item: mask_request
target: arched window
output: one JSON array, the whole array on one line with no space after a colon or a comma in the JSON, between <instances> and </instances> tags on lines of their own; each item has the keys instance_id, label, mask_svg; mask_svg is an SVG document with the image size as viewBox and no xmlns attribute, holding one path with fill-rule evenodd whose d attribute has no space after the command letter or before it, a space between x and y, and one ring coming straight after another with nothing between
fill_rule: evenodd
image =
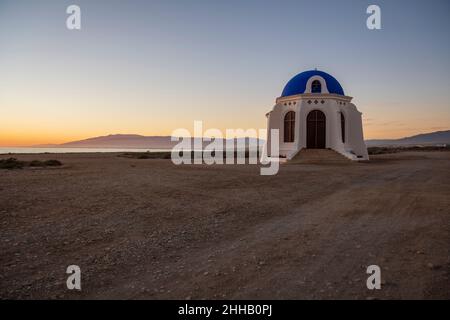
<instances>
[{"instance_id":1,"label":"arched window","mask_svg":"<svg viewBox=\"0 0 450 320\"><path fill-rule=\"evenodd\" d=\"M320 93L322 92L321 88L321 84L320 81L316 80L314 80L311 85L311 92L314 93Z\"/></svg>"},{"instance_id":2,"label":"arched window","mask_svg":"<svg viewBox=\"0 0 450 320\"><path fill-rule=\"evenodd\" d=\"M345 133L345 118L342 112L340 113L341 121L341 133L342 141L344 144L346 140Z\"/></svg>"},{"instance_id":3,"label":"arched window","mask_svg":"<svg viewBox=\"0 0 450 320\"><path fill-rule=\"evenodd\" d=\"M295 113L294 111L290 111L285 115L284 120L284 142L290 143L294 142L295 136Z\"/></svg>"}]
</instances>

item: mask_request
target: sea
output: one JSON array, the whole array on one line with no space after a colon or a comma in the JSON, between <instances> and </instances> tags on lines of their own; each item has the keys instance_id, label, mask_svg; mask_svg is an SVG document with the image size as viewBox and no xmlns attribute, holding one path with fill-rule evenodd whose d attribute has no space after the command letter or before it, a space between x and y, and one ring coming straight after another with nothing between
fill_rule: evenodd
<instances>
[{"instance_id":1,"label":"sea","mask_svg":"<svg viewBox=\"0 0 450 320\"><path fill-rule=\"evenodd\" d=\"M36 148L28 147L0 147L0 155L9 154L31 154L54 153L105 153L128 152L170 152L172 149L137 149L115 148L44 148L34 147Z\"/></svg>"}]
</instances>

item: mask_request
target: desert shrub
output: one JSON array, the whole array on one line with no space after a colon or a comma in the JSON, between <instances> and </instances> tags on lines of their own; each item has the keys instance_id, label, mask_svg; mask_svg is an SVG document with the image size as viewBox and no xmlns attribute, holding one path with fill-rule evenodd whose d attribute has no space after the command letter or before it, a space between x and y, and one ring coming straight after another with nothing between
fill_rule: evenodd
<instances>
[{"instance_id":1,"label":"desert shrub","mask_svg":"<svg viewBox=\"0 0 450 320\"><path fill-rule=\"evenodd\" d=\"M62 164L59 160L52 159L44 161L44 166L61 166Z\"/></svg>"},{"instance_id":2,"label":"desert shrub","mask_svg":"<svg viewBox=\"0 0 450 320\"><path fill-rule=\"evenodd\" d=\"M128 152L124 153L118 155L121 157L124 157L138 159L170 159L171 157L171 152Z\"/></svg>"},{"instance_id":3,"label":"desert shrub","mask_svg":"<svg viewBox=\"0 0 450 320\"><path fill-rule=\"evenodd\" d=\"M0 169L19 169L23 168L24 164L24 162L22 161L20 161L15 158L10 158L6 159L0 159Z\"/></svg>"},{"instance_id":4,"label":"desert shrub","mask_svg":"<svg viewBox=\"0 0 450 320\"><path fill-rule=\"evenodd\" d=\"M39 167L56 166L60 166L63 164L58 160L50 159L52 160L39 161L41 160L33 160L27 164L31 167Z\"/></svg>"},{"instance_id":5,"label":"desert shrub","mask_svg":"<svg viewBox=\"0 0 450 320\"><path fill-rule=\"evenodd\" d=\"M394 153L412 151L418 151L427 152L434 151L450 151L450 146L447 145L443 146L435 145L431 145L429 146L397 146L375 147L369 147L368 150L369 155L391 154Z\"/></svg>"},{"instance_id":6,"label":"desert shrub","mask_svg":"<svg viewBox=\"0 0 450 320\"><path fill-rule=\"evenodd\" d=\"M57 166L61 166L62 164L60 161L56 160L49 160L43 161L37 160L33 160L29 162L24 161L20 161L14 158L10 158L6 159L0 159L0 169L20 169L26 166L33 167L38 167Z\"/></svg>"},{"instance_id":7,"label":"desert shrub","mask_svg":"<svg viewBox=\"0 0 450 320\"><path fill-rule=\"evenodd\" d=\"M117 156L122 157L137 159L171 159L171 154L170 150L165 152L130 152L122 153ZM190 154L191 159L198 158L203 159L203 152L197 151L179 151L179 156L182 157L185 152ZM245 150L244 158L249 158L250 156L249 150ZM234 151L234 158L238 158L238 151ZM260 150L257 150L257 156L259 157L261 154ZM223 157L226 157L226 151L222 152ZM211 152L211 156L215 156L215 151Z\"/></svg>"},{"instance_id":8,"label":"desert shrub","mask_svg":"<svg viewBox=\"0 0 450 320\"><path fill-rule=\"evenodd\" d=\"M395 153L399 151L396 148L392 147L369 147L368 150L368 154L371 155L375 155L386 154Z\"/></svg>"},{"instance_id":9,"label":"desert shrub","mask_svg":"<svg viewBox=\"0 0 450 320\"><path fill-rule=\"evenodd\" d=\"M39 160L34 160L30 161L28 165L31 167L42 167L44 166L44 162Z\"/></svg>"}]
</instances>

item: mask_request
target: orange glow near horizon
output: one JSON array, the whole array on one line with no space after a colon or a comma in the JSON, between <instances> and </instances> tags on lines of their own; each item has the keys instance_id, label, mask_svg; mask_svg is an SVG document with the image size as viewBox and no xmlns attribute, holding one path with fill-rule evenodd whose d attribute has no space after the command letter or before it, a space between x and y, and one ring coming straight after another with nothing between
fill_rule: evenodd
<instances>
[{"instance_id":1,"label":"orange glow near horizon","mask_svg":"<svg viewBox=\"0 0 450 320\"><path fill-rule=\"evenodd\" d=\"M3 115L0 130L0 147L23 147L44 144L58 144L113 134L138 134L146 136L169 136L177 128L184 128L193 134L193 120L203 120L203 131L212 128L217 128L225 135L226 129L266 129L266 119L264 114L271 109L268 98L252 101L240 101L239 105L234 97L219 100L212 109L208 102L186 103L182 106L156 96L151 99L151 105L142 98L136 101L136 106L125 108L119 103L107 104L97 96L82 97L73 101L65 101L61 93L55 95L55 101L63 101L63 104L47 103L44 97L35 96L33 101L11 91L5 102L9 105L21 107L8 108L8 113ZM354 101L363 114L364 139L396 139L435 131L450 130L450 119L446 105L435 104L435 111L425 116L420 104L399 105L394 108L382 103L368 104L363 101ZM228 105L235 105L233 110ZM265 104L270 106L262 108Z\"/></svg>"},{"instance_id":2,"label":"orange glow near horizon","mask_svg":"<svg viewBox=\"0 0 450 320\"><path fill-rule=\"evenodd\" d=\"M84 132L74 132L51 130L42 131L36 130L36 131L28 129L23 131L18 130L10 131L0 130L0 147L27 147L36 145L51 144L59 144L101 136L106 136L112 134L137 134L147 136L167 136L171 135L173 130L161 130L157 131L139 130L122 130L108 131L95 130ZM391 125L383 124L371 124L363 123L365 139L395 139L436 131L450 130L450 127L442 126L417 128L401 127L402 128L395 127L395 122ZM183 127L192 133L193 124ZM224 135L227 128L217 128L222 131ZM213 127L209 126L204 128L204 131ZM241 127L245 130L249 129ZM238 129L236 128L228 128L231 129Z\"/></svg>"},{"instance_id":3,"label":"orange glow near horizon","mask_svg":"<svg viewBox=\"0 0 450 320\"><path fill-rule=\"evenodd\" d=\"M0 127L0 147L22 147L45 144L58 144L113 134L137 134L147 136L170 136L175 129L184 128L193 134L193 126L194 120L202 120L201 113L190 115L188 106L185 110L181 110L178 117L173 118L170 113L166 114L159 113L154 118L151 111L145 112L146 114L121 113L114 110L110 113L110 118L106 118L98 112L86 111L76 115L59 114L55 116L52 111L45 113L31 113L25 118L20 114L11 114L4 117L6 124ZM403 108L386 116L387 111L381 106L366 106L363 118L364 139L396 139L419 134L445 130L450 130L450 120L445 112L438 112L425 118L420 110L414 113L410 112L406 115L401 112ZM266 120L263 113L258 106L252 106L240 112L240 117L236 118L231 110L221 109L217 116L212 110L206 111L203 120L203 131L212 128L217 128L225 135L226 129L266 129ZM69 104L65 109L74 108ZM168 106L165 108L173 108L176 106ZM260 112L255 116L255 110ZM366 114L371 115L366 119Z\"/></svg>"}]
</instances>

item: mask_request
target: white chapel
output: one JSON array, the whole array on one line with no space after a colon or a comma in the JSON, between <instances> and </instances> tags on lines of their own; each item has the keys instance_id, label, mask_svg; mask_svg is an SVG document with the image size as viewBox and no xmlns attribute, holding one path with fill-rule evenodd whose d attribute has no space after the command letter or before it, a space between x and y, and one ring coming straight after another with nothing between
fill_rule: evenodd
<instances>
[{"instance_id":1,"label":"white chapel","mask_svg":"<svg viewBox=\"0 0 450 320\"><path fill-rule=\"evenodd\" d=\"M352 97L346 96L340 83L331 75L322 71L313 70L300 73L291 79L286 85L280 97L276 98L276 103L272 110L267 114L268 132L267 144L269 156L282 157L290 161L301 149L331 149L354 161L368 160L369 158L363 136L362 115L351 101ZM271 154L270 129L279 129L279 155Z\"/></svg>"}]
</instances>

